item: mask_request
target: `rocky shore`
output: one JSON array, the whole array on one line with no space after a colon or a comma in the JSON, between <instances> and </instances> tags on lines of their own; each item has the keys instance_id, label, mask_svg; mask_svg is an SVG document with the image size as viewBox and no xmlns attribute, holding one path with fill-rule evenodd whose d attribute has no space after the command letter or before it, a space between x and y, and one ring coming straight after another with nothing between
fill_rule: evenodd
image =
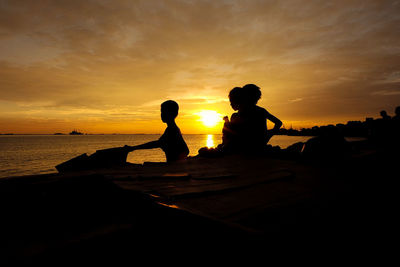
<instances>
[{"instance_id":1,"label":"rocky shore","mask_svg":"<svg viewBox=\"0 0 400 267\"><path fill-rule=\"evenodd\" d=\"M117 167L68 173L6 178L0 180L0 199L2 206L0 225L2 261L16 263L35 263L59 261L71 263L82 260L99 263L121 261L135 261L146 253L174 252L213 255L222 249L232 252L259 249L268 254L278 250L292 251L327 248L331 249L339 244L342 249L355 247L370 250L379 248L392 235L396 225L396 183L398 158L364 142L347 158L320 158L284 157L274 154L259 156L233 155L217 158L196 157L177 164L147 163L142 165L128 164Z\"/></svg>"}]
</instances>

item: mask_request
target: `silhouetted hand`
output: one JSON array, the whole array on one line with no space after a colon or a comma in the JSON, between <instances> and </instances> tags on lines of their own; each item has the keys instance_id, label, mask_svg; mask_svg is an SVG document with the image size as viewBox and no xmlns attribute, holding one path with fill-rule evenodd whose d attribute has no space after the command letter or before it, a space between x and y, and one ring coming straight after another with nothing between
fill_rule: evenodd
<instances>
[{"instance_id":1,"label":"silhouetted hand","mask_svg":"<svg viewBox=\"0 0 400 267\"><path fill-rule=\"evenodd\" d=\"M223 119L225 122L225 123L229 123L229 119L228 116L224 116Z\"/></svg>"}]
</instances>

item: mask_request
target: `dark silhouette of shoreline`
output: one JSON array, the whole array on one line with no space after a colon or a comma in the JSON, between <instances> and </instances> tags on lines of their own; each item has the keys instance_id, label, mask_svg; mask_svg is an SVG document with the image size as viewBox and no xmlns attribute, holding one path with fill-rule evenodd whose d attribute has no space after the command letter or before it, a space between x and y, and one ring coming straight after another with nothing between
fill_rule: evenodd
<instances>
[{"instance_id":1,"label":"dark silhouette of shoreline","mask_svg":"<svg viewBox=\"0 0 400 267\"><path fill-rule=\"evenodd\" d=\"M341 123L334 125L333 124L318 126L314 126L310 128L302 128L299 130L291 128L288 129L284 128L279 129L275 134L277 135L300 136L318 136L327 130L334 130L338 131L341 135L349 137L371 137L375 133L377 128L383 126L380 124L388 124L390 123L382 118L375 119L368 117L363 121L349 121L345 124Z\"/></svg>"},{"instance_id":2,"label":"dark silhouette of shoreline","mask_svg":"<svg viewBox=\"0 0 400 267\"><path fill-rule=\"evenodd\" d=\"M83 135L83 133L78 131L79 130L73 130L73 131L68 134L71 135Z\"/></svg>"}]
</instances>

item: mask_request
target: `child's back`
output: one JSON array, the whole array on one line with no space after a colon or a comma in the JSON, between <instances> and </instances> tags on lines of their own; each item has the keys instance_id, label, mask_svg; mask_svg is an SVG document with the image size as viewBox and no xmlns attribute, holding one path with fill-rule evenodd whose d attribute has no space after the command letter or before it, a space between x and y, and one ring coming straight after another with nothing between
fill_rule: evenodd
<instances>
[{"instance_id":1,"label":"child's back","mask_svg":"<svg viewBox=\"0 0 400 267\"><path fill-rule=\"evenodd\" d=\"M243 124L242 127L244 130L244 139L248 139L249 149L254 150L262 149L269 140L274 133L276 131L281 127L282 123L280 120L271 114L265 109L256 105L261 96L261 91L259 87L253 84L248 84L243 87L243 94L242 103L241 107L238 112ZM272 132L267 132L267 120L271 121L275 124Z\"/></svg>"},{"instance_id":2,"label":"child's back","mask_svg":"<svg viewBox=\"0 0 400 267\"><path fill-rule=\"evenodd\" d=\"M176 124L172 125L168 125L163 135L159 138L160 148L165 152L167 162L170 162L184 159L188 156L189 152L187 145L184 140L180 131Z\"/></svg>"},{"instance_id":3,"label":"child's back","mask_svg":"<svg viewBox=\"0 0 400 267\"><path fill-rule=\"evenodd\" d=\"M258 149L262 149L267 142L267 126L266 121L269 115L268 111L258 106L254 105L244 110L239 110L238 115L238 123L240 126L238 130L241 137L243 144L241 145L248 148L251 150Z\"/></svg>"}]
</instances>

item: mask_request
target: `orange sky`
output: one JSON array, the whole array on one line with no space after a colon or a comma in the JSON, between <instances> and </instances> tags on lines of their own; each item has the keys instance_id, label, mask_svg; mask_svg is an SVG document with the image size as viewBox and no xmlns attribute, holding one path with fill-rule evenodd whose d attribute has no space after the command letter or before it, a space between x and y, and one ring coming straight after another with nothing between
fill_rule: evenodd
<instances>
[{"instance_id":1,"label":"orange sky","mask_svg":"<svg viewBox=\"0 0 400 267\"><path fill-rule=\"evenodd\" d=\"M380 110L385 109L391 115L400 102L400 1L361 0L345 1L196 1L127 1L61 1L39 0L35 1L0 1L0 133L41 133L68 132L75 128L87 133L161 133L165 127L159 116L160 103L168 99L176 100L181 107L177 122L183 133L220 133L222 124L209 128L201 123L197 114L203 110L214 110L224 116L232 113L227 96L232 87L253 83L262 88L262 99L258 103L283 121L286 127L308 127L316 124L341 123L351 120L363 120L367 117L378 117Z\"/></svg>"}]
</instances>

